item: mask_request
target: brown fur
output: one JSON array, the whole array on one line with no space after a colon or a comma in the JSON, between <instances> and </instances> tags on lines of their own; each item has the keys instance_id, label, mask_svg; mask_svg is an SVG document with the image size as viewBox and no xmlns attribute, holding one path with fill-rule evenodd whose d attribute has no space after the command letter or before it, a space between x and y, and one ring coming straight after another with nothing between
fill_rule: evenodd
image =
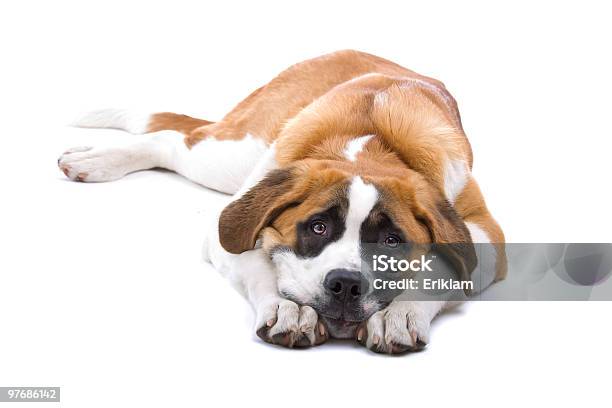
<instances>
[{"instance_id":1,"label":"brown fur","mask_svg":"<svg viewBox=\"0 0 612 408\"><path fill-rule=\"evenodd\" d=\"M222 246L229 252L239 254L254 247L259 233L270 221L284 209L301 199L300 189L293 189L295 178L290 169L273 170L255 187L246 193L240 200L233 202L224 209L220 217L219 226L219 235Z\"/></svg>"},{"instance_id":2,"label":"brown fur","mask_svg":"<svg viewBox=\"0 0 612 408\"><path fill-rule=\"evenodd\" d=\"M284 71L266 85L256 90L240 103L219 122L196 129L185 141L191 146L206 137L213 135L219 140L240 139L248 132L269 142L277 139L284 127L285 123L318 98L326 94L336 86L366 74L379 73L384 75L418 79L428 82L446 92L442 83L433 79L425 77L391 62L369 54L351 50L346 50L326 55L296 64Z\"/></svg>"},{"instance_id":3,"label":"brown fur","mask_svg":"<svg viewBox=\"0 0 612 408\"><path fill-rule=\"evenodd\" d=\"M496 244L497 256L495 281L505 279L507 272L507 260L505 250L505 238L502 230L490 213L487 207L481 192L475 180L471 179L457 199L454 205L455 209L461 218L466 222L471 222L476 224L486 233L493 244Z\"/></svg>"},{"instance_id":4,"label":"brown fur","mask_svg":"<svg viewBox=\"0 0 612 408\"><path fill-rule=\"evenodd\" d=\"M173 130L189 135L194 129L213 123L206 120L199 119L184 115L166 112L165 112L152 115L147 126L147 132L154 132L164 130Z\"/></svg>"},{"instance_id":5,"label":"brown fur","mask_svg":"<svg viewBox=\"0 0 612 408\"><path fill-rule=\"evenodd\" d=\"M149 130L172 129L186 133L185 143L190 146L211 135L218 140L240 140L248 133L269 143L276 142L276 160L285 177L281 181L272 179L282 173L273 173L239 200L229 205L223 213L220 222L222 244L228 251L236 253L252 248L262 229L269 242L292 245L296 223L321 208L350 177L358 175L385 192L384 203L412 239L423 242L456 243L469 242L469 234L463 222L472 222L481 227L498 247L497 279L502 279L506 272L503 233L489 212L476 182L471 177L452 207L444 200L444 167L449 160L462 160L472 168L472 151L463 130L456 102L441 82L418 74L379 57L355 51L341 51L294 65L251 94L217 123L167 113L155 115ZM345 159L343 151L349 139L369 134L376 135L352 163ZM464 263L458 269L469 270L472 254L457 246L456 259Z\"/></svg>"}]
</instances>

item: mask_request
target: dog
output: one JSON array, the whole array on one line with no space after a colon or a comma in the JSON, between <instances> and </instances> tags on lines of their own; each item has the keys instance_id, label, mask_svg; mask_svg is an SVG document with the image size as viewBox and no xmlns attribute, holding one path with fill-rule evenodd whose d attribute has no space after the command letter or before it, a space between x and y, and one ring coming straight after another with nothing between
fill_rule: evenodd
<instances>
[{"instance_id":1,"label":"dog","mask_svg":"<svg viewBox=\"0 0 612 408\"><path fill-rule=\"evenodd\" d=\"M107 182L142 169L167 168L205 187L231 195L225 207L216 212L206 237L204 256L244 294L256 312L255 332L263 341L287 347L306 347L318 345L331 338L353 339L375 352L396 353L422 349L429 341L431 319L451 305L453 300L417 300L379 299L371 295L360 268L364 243L375 243L386 250L408 242L423 245L447 245L445 256L460 278L479 282L479 291L507 275L504 234L488 210L478 186L471 173L472 153L455 101L442 82L413 72L380 57L347 49L293 65L242 101L218 123L173 113L138 114L124 110L110 109L86 113L75 122L78 127L122 129L134 134L153 133L149 140L126 147L109 149L77 148L66 151L58 160L59 167L69 179L82 182ZM473 273L480 257L473 243L492 244L494 258L485 272Z\"/></svg>"}]
</instances>

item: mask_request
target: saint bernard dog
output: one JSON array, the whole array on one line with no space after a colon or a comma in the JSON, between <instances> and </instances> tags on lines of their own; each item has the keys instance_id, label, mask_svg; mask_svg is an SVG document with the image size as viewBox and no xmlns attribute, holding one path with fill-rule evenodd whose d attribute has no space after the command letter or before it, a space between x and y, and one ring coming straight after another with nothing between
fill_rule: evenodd
<instances>
[{"instance_id":1,"label":"saint bernard dog","mask_svg":"<svg viewBox=\"0 0 612 408\"><path fill-rule=\"evenodd\" d=\"M152 133L147 141L120 148L101 149L82 147L67 150L58 160L59 169L71 180L83 182L104 182L118 179L131 172L159 167L173 171L203 186L231 195L226 206L217 212L206 236L204 256L244 294L256 312L255 332L263 341L288 347L316 346L331 338L351 338L375 352L396 353L422 349L429 341L430 321L456 301L443 300L378 299L368 287L360 267L363 246L370 242L390 249L400 244L449 245L445 255L460 278L473 280L481 290L506 276L504 234L488 210L472 173L472 151L462 127L456 102L442 82L416 73L382 58L347 49L293 65L242 101L218 123L173 113L138 114L124 110L108 109L87 113L74 122L78 127L122 129L134 134ZM474 273L481 251L475 251L473 242L491 245L495 260Z\"/></svg>"}]
</instances>

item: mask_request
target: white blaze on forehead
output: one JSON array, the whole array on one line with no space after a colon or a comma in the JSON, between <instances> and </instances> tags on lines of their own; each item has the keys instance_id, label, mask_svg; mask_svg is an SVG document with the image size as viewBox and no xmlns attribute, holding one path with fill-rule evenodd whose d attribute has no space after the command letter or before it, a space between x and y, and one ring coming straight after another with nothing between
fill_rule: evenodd
<instances>
[{"instance_id":1,"label":"white blaze on forehead","mask_svg":"<svg viewBox=\"0 0 612 408\"><path fill-rule=\"evenodd\" d=\"M360 177L354 177L351 181L348 191L348 197L349 204L347 214L344 221L345 229L340 239L328 244L319 255L313 257L301 258L291 251L281 251L273 255L273 261L277 269L278 277L278 288L285 293L291 293L294 298L303 303L307 303L324 294L323 282L328 272L334 269L345 269L359 271L361 267L361 251L360 234L361 226L368 216L378 200L378 192L373 185L364 183Z\"/></svg>"},{"instance_id":2,"label":"white blaze on forehead","mask_svg":"<svg viewBox=\"0 0 612 408\"><path fill-rule=\"evenodd\" d=\"M345 223L346 230L343 237L355 233L354 229L356 229L357 236L358 236L361 225L366 219L376 203L378 199L378 193L376 189L373 185L364 183L361 177L355 177L351 182L348 195L349 205Z\"/></svg>"},{"instance_id":3,"label":"white blaze on forehead","mask_svg":"<svg viewBox=\"0 0 612 408\"><path fill-rule=\"evenodd\" d=\"M462 192L468 180L469 172L466 162L462 160L448 160L444 169L444 189L447 200L453 205L456 199Z\"/></svg>"},{"instance_id":4,"label":"white blaze on forehead","mask_svg":"<svg viewBox=\"0 0 612 408\"><path fill-rule=\"evenodd\" d=\"M362 223L366 220L378 200L378 192L373 185L364 183L360 177L355 177L351 182L349 189L348 196L349 205L345 221L345 230L342 236L339 240L328 245L322 253L324 259L331 261L337 265L330 265L330 269L337 268L356 269L360 269L361 261L361 255L360 232Z\"/></svg>"},{"instance_id":5,"label":"white blaze on forehead","mask_svg":"<svg viewBox=\"0 0 612 408\"><path fill-rule=\"evenodd\" d=\"M344 155L347 159L351 161L355 161L357 154L361 152L366 144L374 135L368 135L362 136L351 140L347 144L344 151Z\"/></svg>"}]
</instances>

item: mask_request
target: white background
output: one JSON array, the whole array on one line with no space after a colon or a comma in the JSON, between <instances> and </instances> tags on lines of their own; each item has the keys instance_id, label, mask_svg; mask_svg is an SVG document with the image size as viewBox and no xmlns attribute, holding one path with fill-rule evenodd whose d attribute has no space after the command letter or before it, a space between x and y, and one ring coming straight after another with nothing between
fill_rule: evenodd
<instances>
[{"instance_id":1,"label":"white background","mask_svg":"<svg viewBox=\"0 0 612 408\"><path fill-rule=\"evenodd\" d=\"M62 407L189 407L234 404L238 406L508 406L609 405L609 365L612 359L611 303L482 303L469 305L436 320L427 351L399 357L377 356L354 344L339 342L304 351L286 350L264 344L253 335L251 309L212 268L200 261L203 221L211 204L221 197L168 172L142 172L109 184L88 184L68 182L54 163L63 150L76 145L109 146L138 140L122 132L72 129L65 126L79 112L93 108L120 107L152 111L167 110L218 120L242 98L292 63L338 49L354 48L380 55L422 73L442 80L457 99L475 155L474 171L491 209L511 242L612 242L610 209L611 15L604 2L548 3L447 2L284 2L131 2L4 1L0 7L0 201L0 386L62 386Z\"/></svg>"}]
</instances>

